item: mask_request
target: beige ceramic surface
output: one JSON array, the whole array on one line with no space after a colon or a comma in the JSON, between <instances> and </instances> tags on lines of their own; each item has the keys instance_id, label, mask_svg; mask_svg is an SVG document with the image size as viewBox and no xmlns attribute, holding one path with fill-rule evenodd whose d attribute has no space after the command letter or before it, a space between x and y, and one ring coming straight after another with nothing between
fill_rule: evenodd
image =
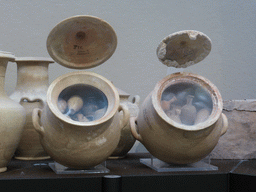
<instances>
[{"instance_id":1,"label":"beige ceramic surface","mask_svg":"<svg viewBox=\"0 0 256 192\"><path fill-rule=\"evenodd\" d=\"M51 57L58 63L66 67L71 68L82 69L87 68L91 68L101 64L105 61L111 57L115 50L117 45L117 37L112 27L105 21L99 18L91 16L75 16L66 19L57 24L52 30L49 35L47 41L47 49Z\"/></svg>"},{"instance_id":2,"label":"beige ceramic surface","mask_svg":"<svg viewBox=\"0 0 256 192\"><path fill-rule=\"evenodd\" d=\"M126 156L126 155L133 146L136 140L133 136L131 132L130 122L128 121L126 126L123 127L121 131L121 135L120 140L117 147L110 157L108 158L113 159L122 158ZM132 102L129 101L130 94L127 93L120 89L117 89L119 93L120 101L120 103L127 106L129 110L130 114L130 117L137 117L139 112L139 107L140 97L137 95L136 95L132 98ZM122 113L119 114L122 115Z\"/></svg>"},{"instance_id":3,"label":"beige ceramic surface","mask_svg":"<svg viewBox=\"0 0 256 192\"><path fill-rule=\"evenodd\" d=\"M4 90L4 82L6 69L8 61L14 61L14 57L12 54L5 52L0 52L0 123L0 172L3 172L7 170L7 165L11 159L19 143L22 133L24 124L25 124L26 113L23 107L19 104L10 99L7 95Z\"/></svg>"},{"instance_id":4,"label":"beige ceramic surface","mask_svg":"<svg viewBox=\"0 0 256 192\"><path fill-rule=\"evenodd\" d=\"M11 99L21 104L25 108L26 112L26 122L20 143L15 153L15 158L22 160L37 160L48 159L49 157L40 144L39 135L35 130L33 126L32 119L32 112L34 108L43 108L45 104L46 100L46 95L48 87L48 67L50 63L53 63L53 60L49 58L35 57L19 57L14 60L17 64L17 83L16 87L14 91L10 96Z\"/></svg>"},{"instance_id":5,"label":"beige ceramic surface","mask_svg":"<svg viewBox=\"0 0 256 192\"><path fill-rule=\"evenodd\" d=\"M185 31L181 31L171 34L162 40L157 49L157 55L160 61L169 67L184 68L195 64L201 61L210 53L211 49L211 42L210 38L201 32L192 30L183 30Z\"/></svg>"},{"instance_id":6,"label":"beige ceramic surface","mask_svg":"<svg viewBox=\"0 0 256 192\"><path fill-rule=\"evenodd\" d=\"M218 142L220 136L226 132L228 126L228 122L226 116L222 112L223 105L221 95L215 86L208 80L201 76L189 73L176 73L170 75L159 81L152 92L147 97L140 108L139 117L131 119L131 124L132 132L136 139L142 143L152 155L161 160L168 163L186 164L196 162L208 155L214 148ZM184 82L193 82L205 88L210 93L213 104L212 112L207 120L196 125L190 126L179 123L168 117L162 108L160 103L162 94L165 89L174 84Z\"/></svg>"},{"instance_id":7,"label":"beige ceramic surface","mask_svg":"<svg viewBox=\"0 0 256 192\"><path fill-rule=\"evenodd\" d=\"M34 109L33 114L33 123L36 129L40 134L41 143L46 152L57 162L71 168L83 169L97 165L106 160L113 152L117 146L120 138L121 130L127 123L130 115L127 107L119 103L119 97L118 92L111 82L105 78L97 74L90 72L80 71L78 72L74 72L63 75L53 81L48 90L47 95L47 106L43 110L39 109ZM74 121L60 111L57 106L59 96L62 91L66 88L77 84L90 85L102 91L107 98L108 102L107 111L103 117L94 121L84 122ZM124 112L122 116L120 116L120 111Z\"/></svg>"}]
</instances>

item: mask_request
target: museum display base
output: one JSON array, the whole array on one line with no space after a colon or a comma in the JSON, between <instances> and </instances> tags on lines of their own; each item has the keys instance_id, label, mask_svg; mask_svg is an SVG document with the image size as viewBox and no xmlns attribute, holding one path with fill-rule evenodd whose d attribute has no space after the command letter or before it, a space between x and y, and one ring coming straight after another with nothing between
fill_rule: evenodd
<instances>
[{"instance_id":1,"label":"museum display base","mask_svg":"<svg viewBox=\"0 0 256 192\"><path fill-rule=\"evenodd\" d=\"M255 191L256 175L256 160L218 160L212 159L210 163L212 165L218 167L218 170L208 171L196 171L158 172L141 163L139 159L151 158L151 154L144 154L128 154L124 159L108 160L106 162L106 168L109 169L109 173L81 174L57 174L49 167L49 163L54 163L53 159L36 161L24 161L13 159L11 161L8 165L6 172L0 173L0 184L1 192L10 191L14 192L19 191L38 191L39 189L42 191L75 191L98 192L104 191L104 186L109 186L104 178L107 176L111 177L111 182L121 186L121 191L126 192L156 191L167 192L172 191L179 192L190 191L211 192L242 192ZM206 164L209 159L205 159Z\"/></svg>"},{"instance_id":2,"label":"museum display base","mask_svg":"<svg viewBox=\"0 0 256 192\"><path fill-rule=\"evenodd\" d=\"M187 171L185 172L194 171L214 171L218 170L218 167L202 161L201 161L194 163L181 165L175 164L169 164L162 161L156 158L152 157L150 158L144 158L140 159L140 162L145 165L153 169L158 172L180 172Z\"/></svg>"},{"instance_id":3,"label":"museum display base","mask_svg":"<svg viewBox=\"0 0 256 192\"><path fill-rule=\"evenodd\" d=\"M57 174L88 174L105 173L109 173L109 169L106 168L106 162L104 162L101 164L91 168L85 169L73 169L62 165L56 162L52 163L50 163L48 164L51 169Z\"/></svg>"}]
</instances>

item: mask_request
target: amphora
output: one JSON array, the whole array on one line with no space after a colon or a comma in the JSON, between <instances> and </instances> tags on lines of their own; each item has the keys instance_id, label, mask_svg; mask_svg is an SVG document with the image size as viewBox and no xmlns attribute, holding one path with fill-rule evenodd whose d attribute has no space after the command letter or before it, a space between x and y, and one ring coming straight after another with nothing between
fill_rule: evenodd
<instances>
[{"instance_id":1,"label":"amphora","mask_svg":"<svg viewBox=\"0 0 256 192\"><path fill-rule=\"evenodd\" d=\"M17 64L17 82L16 87L14 91L10 96L10 98L19 103L25 108L26 112L26 122L20 143L15 153L15 158L21 160L41 160L50 158L48 154L44 151L40 143L39 135L36 131L33 126L32 119L32 112L34 108L41 108L41 109L45 106L46 98L46 94L48 87L48 68L49 64L54 62L51 58L31 57L19 57L14 60Z\"/></svg>"},{"instance_id":2,"label":"amphora","mask_svg":"<svg viewBox=\"0 0 256 192\"><path fill-rule=\"evenodd\" d=\"M11 53L3 52L1 50L0 55L0 172L3 172L7 170L7 165L13 156L16 149L20 141L22 135L23 129L25 123L26 113L24 108L18 103L10 99L7 95L4 90L4 84L6 69L9 60L10 61L14 62L15 58Z\"/></svg>"}]
</instances>

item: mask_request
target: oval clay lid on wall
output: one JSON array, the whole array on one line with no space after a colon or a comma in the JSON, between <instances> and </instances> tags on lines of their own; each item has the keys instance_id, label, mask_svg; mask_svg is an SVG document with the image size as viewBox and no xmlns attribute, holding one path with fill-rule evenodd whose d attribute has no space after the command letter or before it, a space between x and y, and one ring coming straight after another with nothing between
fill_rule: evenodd
<instances>
[{"instance_id":1,"label":"oval clay lid on wall","mask_svg":"<svg viewBox=\"0 0 256 192\"><path fill-rule=\"evenodd\" d=\"M185 31L181 31L171 34L162 40L162 41L157 48L157 56L161 62L169 67L181 68L185 68L189 66L193 65L201 61L210 53L211 49L211 42L210 38L201 32L192 30L183 30Z\"/></svg>"},{"instance_id":2,"label":"oval clay lid on wall","mask_svg":"<svg viewBox=\"0 0 256 192\"><path fill-rule=\"evenodd\" d=\"M115 50L117 45L117 37L115 32L111 26L105 21L99 18L92 16L75 16L66 19L57 24L52 30L48 36L47 41L47 48L48 52L53 59L58 63L68 68L81 69L91 68L100 65L111 57Z\"/></svg>"}]
</instances>

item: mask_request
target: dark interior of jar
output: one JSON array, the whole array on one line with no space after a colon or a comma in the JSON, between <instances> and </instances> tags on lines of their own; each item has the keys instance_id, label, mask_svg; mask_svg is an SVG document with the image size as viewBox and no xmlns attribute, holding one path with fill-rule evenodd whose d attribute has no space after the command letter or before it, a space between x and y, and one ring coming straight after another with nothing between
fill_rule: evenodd
<instances>
[{"instance_id":1,"label":"dark interior of jar","mask_svg":"<svg viewBox=\"0 0 256 192\"><path fill-rule=\"evenodd\" d=\"M207 120L212 112L213 108L213 103L212 98L209 91L201 85L193 83L185 82L180 82L182 83L177 83L170 86L165 89L162 94L161 99L161 106L164 111L168 117L175 121L175 122L191 126L201 123Z\"/></svg>"},{"instance_id":2,"label":"dark interior of jar","mask_svg":"<svg viewBox=\"0 0 256 192\"><path fill-rule=\"evenodd\" d=\"M108 101L106 95L100 90L90 85L82 84L77 84L68 87L63 90L60 94L58 98L58 102L57 104L58 108L61 112L62 113L69 118L75 121L84 122L94 121L99 119L103 117L105 114L107 110L108 106Z\"/></svg>"}]
</instances>

